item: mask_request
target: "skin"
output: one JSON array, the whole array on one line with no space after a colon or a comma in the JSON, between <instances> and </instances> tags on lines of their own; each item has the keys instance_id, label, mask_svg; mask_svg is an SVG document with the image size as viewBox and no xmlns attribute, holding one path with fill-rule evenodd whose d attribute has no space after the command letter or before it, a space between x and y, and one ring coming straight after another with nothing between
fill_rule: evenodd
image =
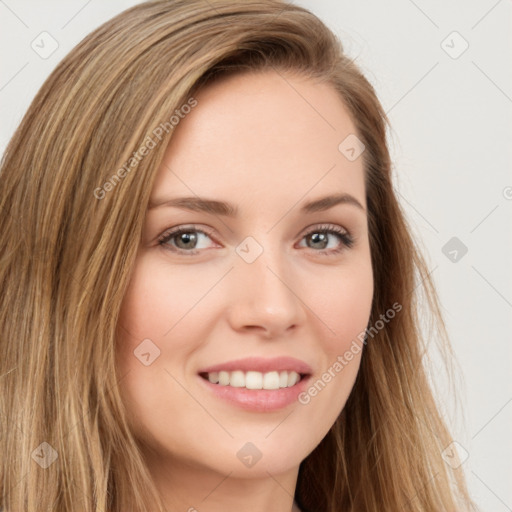
<instances>
[{"instance_id":1,"label":"skin","mask_svg":"<svg viewBox=\"0 0 512 512\"><path fill-rule=\"evenodd\" d=\"M206 87L195 96L199 104L178 124L152 189L150 205L171 197L196 196L231 202L239 208L239 216L232 218L162 205L148 210L138 257L122 307L117 352L121 374L128 373L122 382L122 394L136 435L153 476L169 510L212 512L249 511L298 511L293 499L300 463L322 440L344 407L360 367L360 352L308 404L294 403L275 412L245 411L216 397L199 382L198 370L207 366L249 356L272 357L286 355L306 361L314 370L311 382L316 382L368 325L373 289L362 157L350 162L338 149L339 144L356 130L347 110L332 86L289 73L268 71L231 76ZM351 194L364 208L341 203L325 211L304 214L299 211L303 203L337 192ZM336 234L329 234L326 248L306 234L321 224L336 225L352 234L355 243L348 249ZM198 229L210 228L212 236L198 233L197 246L177 236L162 247L157 239L174 227L192 224ZM234 250L249 235L261 245L263 253L249 265ZM161 353L148 367L143 364L133 353L144 339L150 339ZM246 467L235 455L250 440L263 456L253 467ZM195 255L172 252L179 247L199 248ZM329 250L342 247L338 254L325 255Z\"/></svg>"}]
</instances>

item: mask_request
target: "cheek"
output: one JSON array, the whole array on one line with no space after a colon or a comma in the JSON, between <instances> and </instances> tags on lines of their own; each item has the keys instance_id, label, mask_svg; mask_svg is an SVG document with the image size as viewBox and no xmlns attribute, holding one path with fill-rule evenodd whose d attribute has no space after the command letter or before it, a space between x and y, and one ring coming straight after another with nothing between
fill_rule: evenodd
<instances>
[{"instance_id":1,"label":"cheek","mask_svg":"<svg viewBox=\"0 0 512 512\"><path fill-rule=\"evenodd\" d=\"M122 305L119 322L126 330L120 334L125 338L128 331L132 342L140 342L147 337L159 344L166 338L179 331L183 324L187 322L187 316L198 303L208 288L207 283L191 271L185 269L181 272L172 271L160 262L153 259L141 257L137 264ZM173 336L179 344L180 336Z\"/></svg>"},{"instance_id":2,"label":"cheek","mask_svg":"<svg viewBox=\"0 0 512 512\"><path fill-rule=\"evenodd\" d=\"M218 273L205 270L201 272L191 266L185 266L178 271L171 269L158 258L143 255L138 258L121 307L116 343L116 354L120 375L129 374L125 382L126 391L134 397L156 396L166 387L172 386L175 392L179 392L179 388L166 369L182 382L193 360L191 356L208 338L208 327L204 321L209 312L208 301L202 300L208 290L218 279Z\"/></svg>"},{"instance_id":3,"label":"cheek","mask_svg":"<svg viewBox=\"0 0 512 512\"><path fill-rule=\"evenodd\" d=\"M123 381L124 395L130 403L144 404L143 397L154 396L164 381L169 380L169 375L163 374L169 353L164 342L166 332L178 331L180 326L179 319L186 315L187 294L191 295L190 288L181 287L184 291L177 300L175 290L180 288L175 276L172 283L167 276L169 273L141 257L137 261L131 280L122 303L117 331L116 348L116 357L120 375L128 375ZM172 354L176 356L179 352L179 347L173 347Z\"/></svg>"},{"instance_id":4,"label":"cheek","mask_svg":"<svg viewBox=\"0 0 512 512\"><path fill-rule=\"evenodd\" d=\"M308 304L321 321L322 333L317 333L316 339L321 341L321 347L324 357L320 375L316 376L302 396L299 397L299 402L314 411L314 416L323 418L322 425L326 433L343 408L350 394L359 370L362 354L364 349L362 341L370 318L374 286L370 257L360 259L357 264L339 268L329 279L324 275L315 292L310 294Z\"/></svg>"},{"instance_id":5,"label":"cheek","mask_svg":"<svg viewBox=\"0 0 512 512\"><path fill-rule=\"evenodd\" d=\"M191 340L190 326L187 315L198 301L204 290L191 283L198 283L189 272L173 272L154 259L139 257L121 307L116 343L116 355L119 374L124 377L120 383L121 394L129 414L129 421L138 438L151 445L156 431L164 438L169 429L169 418L180 416L185 408L190 406L190 395L176 382L183 382L189 353L195 348ZM168 440L184 438L193 426L188 422L177 422L176 435ZM173 449L179 451L179 445L173 445ZM187 428L181 433L179 426ZM144 364L144 354L149 354L146 359ZM168 342L172 336L172 345Z\"/></svg>"},{"instance_id":6,"label":"cheek","mask_svg":"<svg viewBox=\"0 0 512 512\"><path fill-rule=\"evenodd\" d=\"M351 344L367 327L371 312L374 287L371 262L369 258L360 258L359 263L338 268L332 275L325 275L316 290L309 294L310 300L310 307L326 327L327 336L322 337L325 342L324 351L332 357L346 350Z\"/></svg>"}]
</instances>

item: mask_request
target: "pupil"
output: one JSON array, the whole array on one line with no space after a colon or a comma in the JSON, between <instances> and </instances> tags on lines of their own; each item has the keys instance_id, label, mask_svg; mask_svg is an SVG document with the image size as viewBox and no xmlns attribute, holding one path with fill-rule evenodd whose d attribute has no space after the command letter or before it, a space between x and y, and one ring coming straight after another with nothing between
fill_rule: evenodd
<instances>
[{"instance_id":1,"label":"pupil","mask_svg":"<svg viewBox=\"0 0 512 512\"><path fill-rule=\"evenodd\" d=\"M316 233L312 234L312 239L313 243L322 242L323 242L322 247L323 248L325 248L327 240L326 234L324 233Z\"/></svg>"},{"instance_id":2,"label":"pupil","mask_svg":"<svg viewBox=\"0 0 512 512\"><path fill-rule=\"evenodd\" d=\"M186 244L190 242L195 242L196 236L195 234L187 233L182 233L178 238L178 245L183 242ZM185 247L189 247L194 244L192 243L193 244L185 245Z\"/></svg>"}]
</instances>

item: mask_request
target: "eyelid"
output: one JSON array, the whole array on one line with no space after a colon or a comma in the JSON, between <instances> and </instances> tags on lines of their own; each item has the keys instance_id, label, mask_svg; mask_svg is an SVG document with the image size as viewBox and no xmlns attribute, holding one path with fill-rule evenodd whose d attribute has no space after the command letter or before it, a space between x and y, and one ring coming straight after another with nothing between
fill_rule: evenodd
<instances>
[{"instance_id":1,"label":"eyelid","mask_svg":"<svg viewBox=\"0 0 512 512\"><path fill-rule=\"evenodd\" d=\"M312 232L317 231L331 231L329 230L338 231L350 235L350 231L344 227L336 224L330 223L314 223L307 227L303 229L303 230L299 236L303 237Z\"/></svg>"}]
</instances>

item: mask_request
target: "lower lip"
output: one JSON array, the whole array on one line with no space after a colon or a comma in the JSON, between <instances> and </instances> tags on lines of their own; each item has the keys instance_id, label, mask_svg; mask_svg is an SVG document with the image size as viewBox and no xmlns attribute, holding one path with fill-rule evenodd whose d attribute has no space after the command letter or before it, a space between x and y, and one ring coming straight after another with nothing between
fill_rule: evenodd
<instances>
[{"instance_id":1,"label":"lower lip","mask_svg":"<svg viewBox=\"0 0 512 512\"><path fill-rule=\"evenodd\" d=\"M262 389L254 390L221 385L212 383L200 376L198 377L208 389L218 397L238 407L249 411L260 412L272 412L286 407L294 402L298 401L298 395L306 389L310 376L303 377L298 383L293 386L274 390L266 390Z\"/></svg>"}]
</instances>

